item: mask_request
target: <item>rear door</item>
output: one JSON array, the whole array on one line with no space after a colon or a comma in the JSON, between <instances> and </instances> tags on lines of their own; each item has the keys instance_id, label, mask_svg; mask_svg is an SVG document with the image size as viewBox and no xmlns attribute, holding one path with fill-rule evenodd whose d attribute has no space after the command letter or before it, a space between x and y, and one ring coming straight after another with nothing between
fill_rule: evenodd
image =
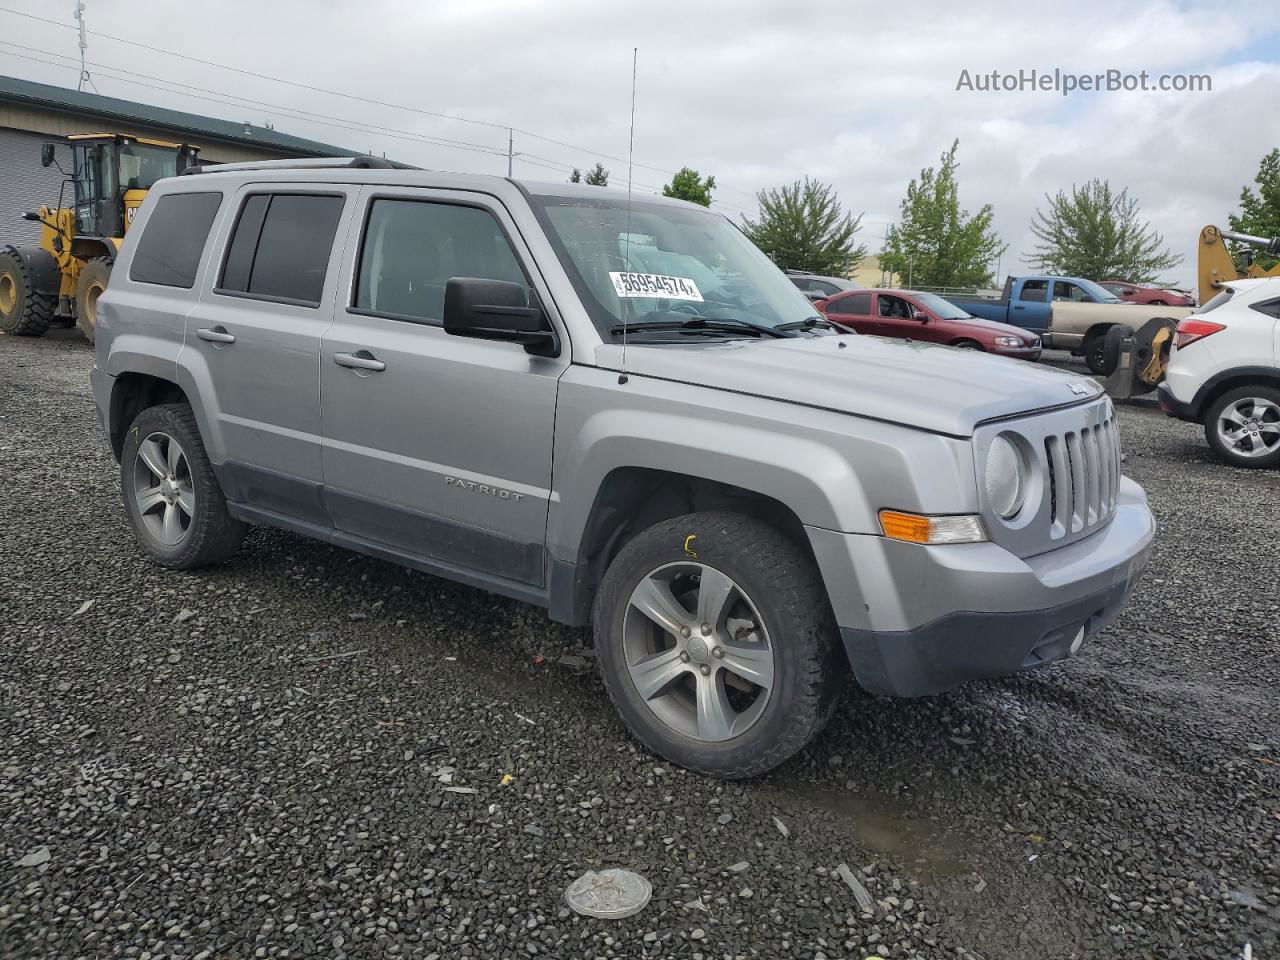
<instances>
[{"instance_id":1,"label":"rear door","mask_svg":"<svg viewBox=\"0 0 1280 960\"><path fill-rule=\"evenodd\" d=\"M202 391L224 460L217 466L228 499L269 515L263 519L288 520L309 528L328 528L329 520L321 499L322 477L319 362L321 336L332 321L332 312L321 304L332 304L341 250L334 238L347 235L344 227L358 187L342 185L245 184L233 196L233 211L219 237L220 256L211 268L201 300L188 317L184 363L208 385Z\"/></svg>"},{"instance_id":2,"label":"rear door","mask_svg":"<svg viewBox=\"0 0 1280 960\"><path fill-rule=\"evenodd\" d=\"M874 322L871 314L872 304L872 293L860 291L841 296L828 304L825 309L826 315L834 322L850 327L861 334L873 333Z\"/></svg>"},{"instance_id":3,"label":"rear door","mask_svg":"<svg viewBox=\"0 0 1280 960\"><path fill-rule=\"evenodd\" d=\"M344 266L343 295L320 356L326 498L341 538L368 550L372 544L401 560L406 558L514 595L543 585L545 532L550 490L557 381L569 362L568 338L560 358L534 357L519 345L451 336L442 329L443 294L449 278L464 276L522 282L558 325L547 291L507 211L497 199L476 193L415 188L384 189L366 188L350 244L356 252Z\"/></svg>"},{"instance_id":4,"label":"rear door","mask_svg":"<svg viewBox=\"0 0 1280 960\"><path fill-rule=\"evenodd\" d=\"M1049 280L1045 278L1028 278L1016 282L1010 298L1007 322L1028 329L1041 331L1047 328L1050 314L1049 297Z\"/></svg>"}]
</instances>

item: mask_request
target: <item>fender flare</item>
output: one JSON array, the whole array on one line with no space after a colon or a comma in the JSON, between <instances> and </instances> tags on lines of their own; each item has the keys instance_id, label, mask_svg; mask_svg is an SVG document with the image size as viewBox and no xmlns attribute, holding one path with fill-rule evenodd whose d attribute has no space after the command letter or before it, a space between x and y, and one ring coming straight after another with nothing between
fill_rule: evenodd
<instances>
[{"instance_id":1,"label":"fender flare","mask_svg":"<svg viewBox=\"0 0 1280 960\"><path fill-rule=\"evenodd\" d=\"M12 244L6 244L0 249L17 257L23 264L27 271L34 292L55 297L59 294L61 283L61 272L53 255L42 248L27 246L20 247Z\"/></svg>"}]
</instances>

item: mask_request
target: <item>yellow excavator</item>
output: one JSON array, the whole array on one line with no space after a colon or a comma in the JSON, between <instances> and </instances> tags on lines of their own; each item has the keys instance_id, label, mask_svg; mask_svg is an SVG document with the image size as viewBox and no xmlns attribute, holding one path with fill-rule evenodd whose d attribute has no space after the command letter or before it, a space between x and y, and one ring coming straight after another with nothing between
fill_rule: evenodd
<instances>
[{"instance_id":1,"label":"yellow excavator","mask_svg":"<svg viewBox=\"0 0 1280 960\"><path fill-rule=\"evenodd\" d=\"M174 176L196 163L198 147L118 134L70 135L73 166L60 191L57 203L24 214L24 219L43 224L38 246L0 245L0 331L11 335L40 336L51 326L77 325L92 343L95 335L97 300L105 289L117 251L150 187L163 177ZM45 167L53 165L66 174L57 162L57 144L48 141L42 145L41 160ZM72 205L62 205L68 183L74 188Z\"/></svg>"}]
</instances>

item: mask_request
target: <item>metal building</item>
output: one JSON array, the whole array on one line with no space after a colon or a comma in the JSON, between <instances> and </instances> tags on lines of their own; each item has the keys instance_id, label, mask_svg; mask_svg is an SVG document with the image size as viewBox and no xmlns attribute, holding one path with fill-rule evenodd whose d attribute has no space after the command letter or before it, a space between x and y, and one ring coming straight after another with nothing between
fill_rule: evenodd
<instances>
[{"instance_id":1,"label":"metal building","mask_svg":"<svg viewBox=\"0 0 1280 960\"><path fill-rule=\"evenodd\" d=\"M43 204L56 205L65 178L56 166L41 167L41 144L47 141L64 142L69 134L118 133L200 146L200 162L213 163L304 157L357 155L351 150L293 136L268 127L233 122L0 75L0 242L31 243L39 241L40 225L21 220L22 214ZM59 147L56 158L64 171L71 173L70 147ZM71 203L71 185L66 185L63 203Z\"/></svg>"}]
</instances>

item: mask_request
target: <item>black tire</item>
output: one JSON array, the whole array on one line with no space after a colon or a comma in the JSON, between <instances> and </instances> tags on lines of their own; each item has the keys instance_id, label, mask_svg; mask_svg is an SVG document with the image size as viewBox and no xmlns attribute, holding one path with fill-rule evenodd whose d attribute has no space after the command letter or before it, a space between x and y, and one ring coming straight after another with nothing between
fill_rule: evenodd
<instances>
[{"instance_id":1,"label":"black tire","mask_svg":"<svg viewBox=\"0 0 1280 960\"><path fill-rule=\"evenodd\" d=\"M9 250L0 251L0 331L8 335L35 337L45 333L55 313L57 302L57 296L38 293L33 289L30 273L22 257Z\"/></svg>"},{"instance_id":2,"label":"black tire","mask_svg":"<svg viewBox=\"0 0 1280 960\"><path fill-rule=\"evenodd\" d=\"M111 274L112 262L107 257L90 259L82 265L77 281L75 298L76 312L76 324L91 344L95 342L97 321L97 300L105 290Z\"/></svg>"},{"instance_id":3,"label":"black tire","mask_svg":"<svg viewBox=\"0 0 1280 960\"><path fill-rule=\"evenodd\" d=\"M964 339L955 342L951 345L961 349L975 350L980 352L984 352L983 346L976 341L968 339Z\"/></svg>"},{"instance_id":4,"label":"black tire","mask_svg":"<svg viewBox=\"0 0 1280 960\"><path fill-rule=\"evenodd\" d=\"M122 495L127 516L139 543L146 552L161 565L176 569L187 569L219 563L234 554L243 539L246 525L229 515L224 497L206 453L191 408L185 404L165 404L144 409L135 418L126 435L120 461ZM172 545L162 542L144 521L137 499L139 473L146 469L139 460L139 450L143 442L158 434L175 439L185 457L189 486L194 495L194 507L182 538Z\"/></svg>"},{"instance_id":5,"label":"black tire","mask_svg":"<svg viewBox=\"0 0 1280 960\"><path fill-rule=\"evenodd\" d=\"M1268 453L1250 456L1230 445L1226 439L1220 435L1219 425L1226 410L1244 400L1256 398L1280 408L1280 389L1271 386L1251 385L1230 390L1210 403L1204 414L1204 429L1207 442L1216 455L1228 465L1246 468L1269 468L1280 467L1280 443L1275 443L1275 449ZM1275 415L1268 413L1264 419L1266 423L1280 422L1271 418Z\"/></svg>"},{"instance_id":6,"label":"black tire","mask_svg":"<svg viewBox=\"0 0 1280 960\"><path fill-rule=\"evenodd\" d=\"M626 544L608 568L596 597L594 623L599 665L607 691L628 729L644 744L665 759L697 772L726 779L748 778L768 772L804 748L828 721L847 673L838 632L819 573L811 559L773 527L738 513L706 512L665 520L647 529ZM774 683L757 719L742 733L718 742L685 735L659 718L641 698L627 664L622 632L633 591L642 580L666 565L687 563L689 557L726 575L751 597L773 648Z\"/></svg>"}]
</instances>

